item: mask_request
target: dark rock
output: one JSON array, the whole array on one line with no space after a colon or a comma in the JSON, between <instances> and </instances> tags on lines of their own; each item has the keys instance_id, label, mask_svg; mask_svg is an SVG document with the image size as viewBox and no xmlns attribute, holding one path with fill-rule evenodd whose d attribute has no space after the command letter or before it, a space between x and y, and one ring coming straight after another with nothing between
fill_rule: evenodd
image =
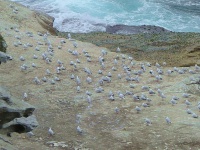
<instances>
[{"instance_id":1,"label":"dark rock","mask_svg":"<svg viewBox=\"0 0 200 150\"><path fill-rule=\"evenodd\" d=\"M11 103L10 97L11 97L10 93L6 88L0 87L0 100L3 100L7 102L7 103Z\"/></svg>"},{"instance_id":2,"label":"dark rock","mask_svg":"<svg viewBox=\"0 0 200 150\"><path fill-rule=\"evenodd\" d=\"M0 87L0 130L1 128L0 133L3 134L15 132L21 133L26 132L28 132L32 130L36 127L38 126L38 124L35 117L32 114L35 109L33 106L21 100L19 100L15 98L12 96L11 95L6 88L2 87Z\"/></svg>"},{"instance_id":3,"label":"dark rock","mask_svg":"<svg viewBox=\"0 0 200 150\"><path fill-rule=\"evenodd\" d=\"M5 123L2 127L3 130L4 128L8 130L9 128L9 132L14 132L23 133L32 131L32 130L38 126L38 123L35 116L34 115L30 115L32 116L26 117L17 118L7 123Z\"/></svg>"},{"instance_id":4,"label":"dark rock","mask_svg":"<svg viewBox=\"0 0 200 150\"><path fill-rule=\"evenodd\" d=\"M4 135L0 135L0 150L19 150L7 139L9 138Z\"/></svg>"},{"instance_id":5,"label":"dark rock","mask_svg":"<svg viewBox=\"0 0 200 150\"><path fill-rule=\"evenodd\" d=\"M5 41L1 35L0 33L0 51L5 52L6 52L7 45Z\"/></svg>"},{"instance_id":6,"label":"dark rock","mask_svg":"<svg viewBox=\"0 0 200 150\"><path fill-rule=\"evenodd\" d=\"M162 27L149 25L134 26L122 25L116 25L112 26L108 25L106 28L106 32L108 33L115 34L123 34L127 35L131 34L146 33L157 33L172 32Z\"/></svg>"}]
</instances>

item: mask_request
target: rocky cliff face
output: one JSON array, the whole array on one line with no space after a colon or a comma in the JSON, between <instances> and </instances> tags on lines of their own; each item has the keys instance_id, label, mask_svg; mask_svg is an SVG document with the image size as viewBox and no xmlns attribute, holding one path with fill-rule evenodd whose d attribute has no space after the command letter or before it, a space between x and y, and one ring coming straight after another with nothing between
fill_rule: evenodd
<instances>
[{"instance_id":1,"label":"rocky cliff face","mask_svg":"<svg viewBox=\"0 0 200 150\"><path fill-rule=\"evenodd\" d=\"M31 131L38 126L38 123L35 116L33 114L32 116L34 109L35 111L35 107L27 103L22 100L19 100L12 96L11 95L7 88L3 87L0 87L0 137L3 135L11 136L12 132L23 133L29 132ZM3 139L1 142L5 142ZM9 144L9 142L6 143Z\"/></svg>"}]
</instances>

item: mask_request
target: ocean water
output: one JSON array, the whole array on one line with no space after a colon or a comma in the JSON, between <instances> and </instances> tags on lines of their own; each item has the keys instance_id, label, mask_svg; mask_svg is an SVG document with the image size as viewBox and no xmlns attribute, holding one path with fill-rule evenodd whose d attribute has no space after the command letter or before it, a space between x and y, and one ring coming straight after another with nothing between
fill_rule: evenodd
<instances>
[{"instance_id":1,"label":"ocean water","mask_svg":"<svg viewBox=\"0 0 200 150\"><path fill-rule=\"evenodd\" d=\"M30 0L11 0L21 3L26 6L28 6L32 9L42 11L54 17L55 19L54 23L54 27L60 31L71 32L78 32L85 33L93 31L105 31L105 26L108 25L122 24L129 25L153 25L160 26L172 31L183 32L200 32L200 0L94 0Z\"/></svg>"}]
</instances>

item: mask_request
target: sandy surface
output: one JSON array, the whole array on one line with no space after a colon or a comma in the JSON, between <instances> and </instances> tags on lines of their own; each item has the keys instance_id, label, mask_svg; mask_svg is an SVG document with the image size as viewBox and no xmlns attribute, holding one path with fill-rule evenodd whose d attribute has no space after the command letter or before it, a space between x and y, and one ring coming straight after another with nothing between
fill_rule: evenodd
<instances>
[{"instance_id":1,"label":"sandy surface","mask_svg":"<svg viewBox=\"0 0 200 150\"><path fill-rule=\"evenodd\" d=\"M13 13L7 2L1 0L0 11L8 11L1 18L1 33L5 39L8 45L7 53L13 57L13 60L1 65L0 68L0 84L9 88L12 95L22 100L24 91L28 94L27 102L37 107L34 113L38 120L40 126L32 132L36 135L29 139L25 134L13 133L10 140L19 150L28 150L91 149L96 149L100 150L111 149L119 150L124 149L168 149L172 150L183 149L199 149L200 141L199 127L200 127L199 118L194 118L186 112L185 98L181 97L183 93L189 90L194 93L196 91L197 94L192 94L188 99L192 104L189 108L198 115L200 114L197 108L197 104L199 100L198 91L195 85L188 86L185 84L190 83L189 78L199 76L199 72L192 76L187 70L185 74L180 74L175 72L168 76L165 71L174 68L160 67L164 71L163 80L157 81L149 73L150 69L156 72L156 68L153 64L151 68L146 66L146 71L141 75L139 83L133 81L127 82L125 79L126 74L122 67L122 58L120 53L110 52L104 56L105 62L105 68L102 75L96 73L101 69L98 60L103 48L95 46L89 43L84 43L76 40L78 47L74 48L72 41L54 36L48 35L47 39L51 42L54 50L54 55L50 57L52 61L49 65L42 58L42 53L46 52L48 47L45 43L44 37L37 35L38 30L43 33L47 32L37 21L34 17L33 12L24 7L18 6L18 14ZM126 95L122 101L117 95L117 91L126 92L126 90L130 91L140 96L143 93L151 99L150 106L146 108L142 107L142 103L148 103L143 100L138 101L134 101L131 95ZM105 90L101 93L95 93L95 86L103 75L106 76L108 72L112 72L111 83L106 83L101 87ZM166 98L162 99L157 93L149 96L148 92L141 89L143 85L147 85L156 92L158 88L165 94ZM71 73L81 78L81 92L77 93L75 80L70 79ZM24 50L22 45L15 47L13 44L18 41L15 36L20 36L22 44L29 43L34 46ZM60 74L56 74L57 60L62 61L66 70L62 70ZM132 72L131 76L135 77L133 72L141 69L141 64L146 62L138 62L133 60L136 64L131 68ZM92 83L88 84L85 79L89 76L83 71L84 67L88 68L92 71L92 75L88 75L92 78ZM38 86L33 82L34 76L40 79L45 76L49 79L46 83L42 81ZM46 143L50 141L55 141L52 143L63 142L69 147L53 146ZM75 62L78 57L81 62L74 71L74 67L69 65L71 60ZM88 105L86 93L86 89L91 92L92 103ZM113 60L119 55L118 65L116 65L117 71L110 70L114 65ZM174 107L170 102L173 95L180 98ZM115 101L108 100L108 94L111 89L115 95ZM91 62L87 62L86 58L83 53L83 49L87 51L91 57ZM56 134L53 136L48 136L48 130L50 126ZM56 76L61 79L53 85L49 83ZM69 49L78 51L79 55L75 56L68 52ZM20 71L20 66L24 64L28 65L28 69L24 71ZM39 45L40 49L39 51L34 50L39 40L44 45ZM152 121L151 125L147 126L144 119L148 118ZM140 106L142 110L139 114L135 110L135 106ZM77 126L81 127L83 134L79 134L76 130ZM171 119L172 123L168 125L165 120L167 116ZM130 66L130 62L127 55L124 64ZM67 41L62 45L62 49L58 49L61 40ZM33 37L28 37L26 33L28 31L33 32ZM25 61L19 61L19 56L24 56ZM50 69L51 75L46 75L46 69ZM10 27L18 27L19 33ZM119 73L122 75L122 79L116 78ZM135 85L134 89L129 87L130 83ZM36 68L31 67L32 62L36 64ZM114 112L117 106L119 109L119 113ZM38 56L38 59L33 59L34 54ZM195 70L191 67L190 69Z\"/></svg>"}]
</instances>

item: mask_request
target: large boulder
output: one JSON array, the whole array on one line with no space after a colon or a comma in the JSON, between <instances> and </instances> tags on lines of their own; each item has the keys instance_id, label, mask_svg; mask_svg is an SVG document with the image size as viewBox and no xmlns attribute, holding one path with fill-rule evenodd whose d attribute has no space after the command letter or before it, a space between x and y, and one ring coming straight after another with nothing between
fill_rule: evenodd
<instances>
[{"instance_id":1,"label":"large boulder","mask_svg":"<svg viewBox=\"0 0 200 150\"><path fill-rule=\"evenodd\" d=\"M32 130L38 126L38 123L34 115L32 115L35 108L31 105L21 100L16 99L15 97L11 96L10 92L4 87L2 87L0 86L0 129L0 133L2 134L13 133L11 132L23 133L28 132Z\"/></svg>"}]
</instances>

